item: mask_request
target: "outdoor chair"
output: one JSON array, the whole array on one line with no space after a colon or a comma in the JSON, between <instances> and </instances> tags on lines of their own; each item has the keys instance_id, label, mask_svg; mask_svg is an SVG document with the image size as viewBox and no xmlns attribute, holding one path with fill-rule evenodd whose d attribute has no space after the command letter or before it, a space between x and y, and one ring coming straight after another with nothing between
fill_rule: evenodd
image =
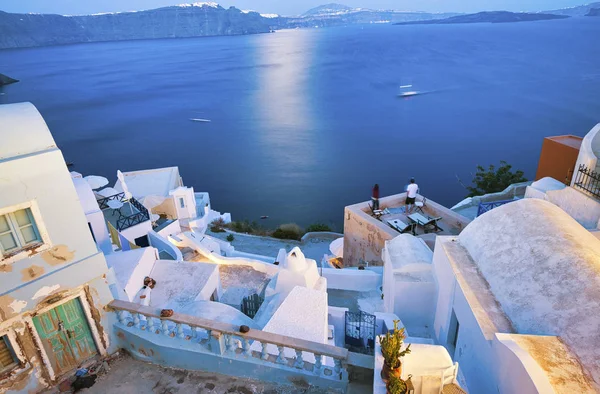
<instances>
[{"instance_id":1,"label":"outdoor chair","mask_svg":"<svg viewBox=\"0 0 600 394\"><path fill-rule=\"evenodd\" d=\"M424 214L424 213L423 209L425 208L427 199L425 198L424 197L422 201L415 201L414 206L415 204L416 211L418 211Z\"/></svg>"},{"instance_id":2,"label":"outdoor chair","mask_svg":"<svg viewBox=\"0 0 600 394\"><path fill-rule=\"evenodd\" d=\"M408 233L410 233L409 232L416 236L415 228L417 223L413 223L407 224L398 219L394 219L392 220L387 220L388 225L397 231L401 234Z\"/></svg>"},{"instance_id":3,"label":"outdoor chair","mask_svg":"<svg viewBox=\"0 0 600 394\"><path fill-rule=\"evenodd\" d=\"M379 209L374 209L372 205L368 203L370 210L371 208L372 216L379 220L381 220L381 217L384 213L384 211Z\"/></svg>"},{"instance_id":4,"label":"outdoor chair","mask_svg":"<svg viewBox=\"0 0 600 394\"><path fill-rule=\"evenodd\" d=\"M431 230L437 232L444 230L436 223L443 218L439 217L434 217L436 218L427 217L419 213L415 213L407 216L408 218L415 223L423 227L426 234Z\"/></svg>"}]
</instances>

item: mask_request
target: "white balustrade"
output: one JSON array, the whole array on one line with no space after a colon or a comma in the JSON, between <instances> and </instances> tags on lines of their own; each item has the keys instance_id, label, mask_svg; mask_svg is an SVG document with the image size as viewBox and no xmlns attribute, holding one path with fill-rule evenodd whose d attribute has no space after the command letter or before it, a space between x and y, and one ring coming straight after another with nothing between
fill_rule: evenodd
<instances>
[{"instance_id":1,"label":"white balustrade","mask_svg":"<svg viewBox=\"0 0 600 394\"><path fill-rule=\"evenodd\" d=\"M122 301L114 301L109 305L116 310L119 323L128 330L137 330L153 334L157 333L178 340L184 339L199 344L201 349L222 356L252 362L267 363L276 368L285 368L289 370L310 370L311 364L304 360L304 352L314 355L315 362L312 366L312 373L317 376L339 381L347 378L345 364L348 357L348 351L342 348L283 336L252 329L247 333L238 332L239 327L219 322L207 320L192 316L175 314L168 319L162 318L156 309ZM295 358L293 364L289 366L285 353L286 348L295 351ZM325 356L332 358L334 363L333 367L323 365ZM256 342L260 347L260 353L253 354L251 343ZM274 354L269 353L269 345L276 347L278 351ZM204 333L200 334L199 330L206 331L207 339L204 339ZM174 326L174 330L170 330L170 324ZM127 319L127 313L132 317ZM145 319L145 325L140 324ZM186 330L190 336L185 336ZM223 335L223 341L218 339Z\"/></svg>"}]
</instances>

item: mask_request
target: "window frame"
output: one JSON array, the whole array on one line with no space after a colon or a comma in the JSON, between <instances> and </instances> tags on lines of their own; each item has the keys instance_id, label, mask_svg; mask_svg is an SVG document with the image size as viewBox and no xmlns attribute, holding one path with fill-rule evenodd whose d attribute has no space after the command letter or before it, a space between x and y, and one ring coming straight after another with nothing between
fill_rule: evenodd
<instances>
[{"instance_id":1,"label":"window frame","mask_svg":"<svg viewBox=\"0 0 600 394\"><path fill-rule=\"evenodd\" d=\"M35 219L30 208L25 208L23 209L19 209L9 213L1 214L0 217L4 217L8 225L9 229L6 231L1 233L0 235L12 234L13 239L16 244L16 248L9 250L5 250L0 242L0 252L5 255L9 255L36 244L42 244L42 239L39 233ZM24 225L20 225L16 216L16 212L24 211L30 223ZM31 227L36 237L33 241L27 242L23 233L23 229L27 228Z\"/></svg>"},{"instance_id":2,"label":"window frame","mask_svg":"<svg viewBox=\"0 0 600 394\"><path fill-rule=\"evenodd\" d=\"M178 197L179 201L180 209L185 209L186 207L185 201L184 197Z\"/></svg>"},{"instance_id":3,"label":"window frame","mask_svg":"<svg viewBox=\"0 0 600 394\"><path fill-rule=\"evenodd\" d=\"M11 353L14 363L6 368L0 369L0 380L8 376L16 376L31 367L30 363L26 359L22 349L17 341L16 334L13 328L7 327L6 329L0 330L0 340L4 340Z\"/></svg>"},{"instance_id":4,"label":"window frame","mask_svg":"<svg viewBox=\"0 0 600 394\"><path fill-rule=\"evenodd\" d=\"M0 208L0 216L6 216L9 227L9 232L3 232L3 234L10 233L18 244L18 248L6 252L0 244L0 265L6 265L46 250L52 246L38 207L37 202L34 200L14 205ZM29 209L28 216L36 236L37 240L27 243L24 239L21 229L30 225L19 226L14 213L24 209Z\"/></svg>"},{"instance_id":5,"label":"window frame","mask_svg":"<svg viewBox=\"0 0 600 394\"><path fill-rule=\"evenodd\" d=\"M12 344L8 334L2 334L0 337L0 342L4 342L8 352L13 360L12 364L5 366L0 365L0 375L12 371L20 365L20 360L17 356L15 352Z\"/></svg>"}]
</instances>

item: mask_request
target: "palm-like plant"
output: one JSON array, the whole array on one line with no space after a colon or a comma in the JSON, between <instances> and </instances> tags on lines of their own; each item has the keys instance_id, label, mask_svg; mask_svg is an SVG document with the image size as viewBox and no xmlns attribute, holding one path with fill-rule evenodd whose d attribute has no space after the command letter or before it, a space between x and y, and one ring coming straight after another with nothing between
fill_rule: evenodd
<instances>
[{"instance_id":1,"label":"palm-like plant","mask_svg":"<svg viewBox=\"0 0 600 394\"><path fill-rule=\"evenodd\" d=\"M385 335L380 337L381 350L383 355L385 364L391 369L396 369L400 367L401 363L400 358L411 352L409 344L405 350L400 350L406 337L405 328L398 329L399 320L394 320L394 328L393 332L388 331Z\"/></svg>"}]
</instances>

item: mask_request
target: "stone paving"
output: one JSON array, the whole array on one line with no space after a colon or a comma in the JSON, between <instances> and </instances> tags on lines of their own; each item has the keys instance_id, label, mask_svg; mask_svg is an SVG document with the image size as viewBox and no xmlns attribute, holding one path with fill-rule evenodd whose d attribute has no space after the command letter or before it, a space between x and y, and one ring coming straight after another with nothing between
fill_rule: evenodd
<instances>
[{"instance_id":1,"label":"stone paving","mask_svg":"<svg viewBox=\"0 0 600 394\"><path fill-rule=\"evenodd\" d=\"M106 374L99 376L94 386L80 391L78 393L93 394L129 394L148 393L171 394L179 393L184 394L191 393L196 394L222 394L229 393L252 394L258 393L265 394L321 394L338 393L338 391L330 390L323 390L302 385L283 385L204 372L173 369L163 367L135 360L127 355L120 357L110 364L110 371Z\"/></svg>"}]
</instances>

